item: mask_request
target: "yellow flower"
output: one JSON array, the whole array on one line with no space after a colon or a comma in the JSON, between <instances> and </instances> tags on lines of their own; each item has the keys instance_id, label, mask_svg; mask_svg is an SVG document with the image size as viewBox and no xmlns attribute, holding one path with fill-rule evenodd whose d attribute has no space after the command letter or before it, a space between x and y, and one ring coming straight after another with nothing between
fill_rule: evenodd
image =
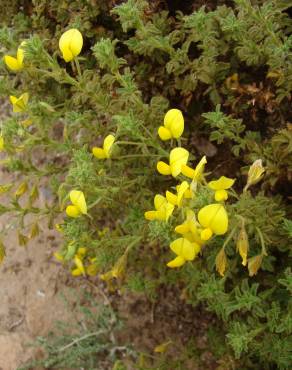
<instances>
[{"instance_id":1,"label":"yellow flower","mask_svg":"<svg viewBox=\"0 0 292 370\"><path fill-rule=\"evenodd\" d=\"M128 250L129 252L128 248L123 255L118 259L110 271L106 272L105 274L101 274L100 277L103 280L107 282L115 278L116 279L121 279L124 277L126 269L128 254Z\"/></svg>"},{"instance_id":2,"label":"yellow flower","mask_svg":"<svg viewBox=\"0 0 292 370\"><path fill-rule=\"evenodd\" d=\"M108 135L104 140L103 144L103 148L95 147L92 150L93 155L97 158L99 159L103 159L110 158L112 147L115 140L115 137L112 135Z\"/></svg>"},{"instance_id":3,"label":"yellow flower","mask_svg":"<svg viewBox=\"0 0 292 370\"><path fill-rule=\"evenodd\" d=\"M207 163L206 156L204 156L200 161L196 167L197 168L193 169L185 164L184 166L183 164L181 171L185 176L190 178L195 181L200 181L202 177L204 170L205 164Z\"/></svg>"},{"instance_id":4,"label":"yellow flower","mask_svg":"<svg viewBox=\"0 0 292 370\"><path fill-rule=\"evenodd\" d=\"M86 275L85 268L81 257L76 254L74 257L74 262L76 266L71 272L72 275L75 276Z\"/></svg>"},{"instance_id":5,"label":"yellow flower","mask_svg":"<svg viewBox=\"0 0 292 370\"><path fill-rule=\"evenodd\" d=\"M200 234L200 224L197 222L195 214L192 210L187 210L186 220L182 224L178 225L175 227L175 231L179 234L183 235L183 237L187 239L191 242L195 242L200 245L201 245L205 242L201 239Z\"/></svg>"},{"instance_id":6,"label":"yellow flower","mask_svg":"<svg viewBox=\"0 0 292 370\"><path fill-rule=\"evenodd\" d=\"M86 268L86 274L90 276L94 276L98 274L99 269L98 265L96 263L97 259L95 258L90 258L90 262L91 262Z\"/></svg>"},{"instance_id":7,"label":"yellow flower","mask_svg":"<svg viewBox=\"0 0 292 370\"><path fill-rule=\"evenodd\" d=\"M82 260L86 254L87 250L87 248L85 247L79 247L77 251L77 256L81 258Z\"/></svg>"},{"instance_id":8,"label":"yellow flower","mask_svg":"<svg viewBox=\"0 0 292 370\"><path fill-rule=\"evenodd\" d=\"M82 191L72 190L69 194L70 199L72 203L72 205L67 206L66 211L67 215L70 217L76 218L82 214L87 214L87 207L85 197L83 192Z\"/></svg>"},{"instance_id":9,"label":"yellow flower","mask_svg":"<svg viewBox=\"0 0 292 370\"><path fill-rule=\"evenodd\" d=\"M0 152L3 151L4 151L4 139L1 133L0 136Z\"/></svg>"},{"instance_id":10,"label":"yellow flower","mask_svg":"<svg viewBox=\"0 0 292 370\"><path fill-rule=\"evenodd\" d=\"M62 225L63 224L55 224L55 229L59 232L61 233L64 232Z\"/></svg>"},{"instance_id":11,"label":"yellow flower","mask_svg":"<svg viewBox=\"0 0 292 370\"><path fill-rule=\"evenodd\" d=\"M186 261L190 261L194 260L194 259L200 251L201 247L196 243L192 243L188 240L185 238L178 238L170 244L170 248L177 256L176 258L167 263L167 266L173 268L182 266Z\"/></svg>"},{"instance_id":12,"label":"yellow flower","mask_svg":"<svg viewBox=\"0 0 292 370\"><path fill-rule=\"evenodd\" d=\"M177 193L177 195L169 191L166 191L166 197L167 201L175 206L181 207L183 199L189 196L189 192L187 192L189 189L189 185L186 180L176 187Z\"/></svg>"},{"instance_id":13,"label":"yellow flower","mask_svg":"<svg viewBox=\"0 0 292 370\"><path fill-rule=\"evenodd\" d=\"M160 174L165 175L170 175L170 173L173 177L177 177L181 172L183 164L185 166L188 160L189 154L189 153L186 149L182 148L175 148L171 150L169 158L169 165L164 162L160 161L157 164L157 169Z\"/></svg>"},{"instance_id":14,"label":"yellow flower","mask_svg":"<svg viewBox=\"0 0 292 370\"><path fill-rule=\"evenodd\" d=\"M24 52L22 48L25 44L25 41L23 41L18 48L16 58L8 55L5 55L4 58L5 63L10 70L14 71L18 71L22 69L23 68Z\"/></svg>"},{"instance_id":15,"label":"yellow flower","mask_svg":"<svg viewBox=\"0 0 292 370\"><path fill-rule=\"evenodd\" d=\"M260 159L258 159L251 165L248 172L248 176L247 183L244 189L245 192L249 187L258 183L262 178L265 171L265 169L262 164L262 160Z\"/></svg>"},{"instance_id":16,"label":"yellow flower","mask_svg":"<svg viewBox=\"0 0 292 370\"><path fill-rule=\"evenodd\" d=\"M213 234L218 235L222 235L226 233L228 228L228 216L226 211L222 204L211 204L204 207L199 211L198 216L198 220L202 227L204 228L201 233L201 239L206 240L210 239Z\"/></svg>"},{"instance_id":17,"label":"yellow flower","mask_svg":"<svg viewBox=\"0 0 292 370\"><path fill-rule=\"evenodd\" d=\"M27 93L23 93L18 99L16 96L10 96L10 101L13 107L13 112L17 113L25 111L26 109L29 97L29 94Z\"/></svg>"},{"instance_id":18,"label":"yellow flower","mask_svg":"<svg viewBox=\"0 0 292 370\"><path fill-rule=\"evenodd\" d=\"M208 187L215 191L215 200L218 201L227 200L228 198L228 194L226 190L233 186L235 179L228 178L224 176L221 176L218 180L209 182L208 185Z\"/></svg>"},{"instance_id":19,"label":"yellow flower","mask_svg":"<svg viewBox=\"0 0 292 370\"><path fill-rule=\"evenodd\" d=\"M174 209L174 205L168 202L166 198L164 196L157 194L154 198L154 204L155 210L151 211L147 211L144 215L147 220L157 220L168 221L169 218L172 214Z\"/></svg>"},{"instance_id":20,"label":"yellow flower","mask_svg":"<svg viewBox=\"0 0 292 370\"><path fill-rule=\"evenodd\" d=\"M80 54L83 44L83 39L82 35L79 30L75 29L69 29L68 31L64 32L60 38L59 43L59 47L62 53L63 58L65 62L69 62L73 60L74 58Z\"/></svg>"},{"instance_id":21,"label":"yellow flower","mask_svg":"<svg viewBox=\"0 0 292 370\"><path fill-rule=\"evenodd\" d=\"M166 114L164 118L164 126L160 126L158 130L158 134L161 139L161 140L165 141L174 138L178 139L182 134L184 130L184 119L181 111L177 109L170 109Z\"/></svg>"}]
</instances>

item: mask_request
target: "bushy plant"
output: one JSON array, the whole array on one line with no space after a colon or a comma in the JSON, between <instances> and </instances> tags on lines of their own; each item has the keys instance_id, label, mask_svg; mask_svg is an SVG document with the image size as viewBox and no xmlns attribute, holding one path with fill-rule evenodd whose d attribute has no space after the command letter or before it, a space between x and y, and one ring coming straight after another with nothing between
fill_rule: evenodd
<instances>
[{"instance_id":1,"label":"bushy plant","mask_svg":"<svg viewBox=\"0 0 292 370\"><path fill-rule=\"evenodd\" d=\"M76 276L95 276L105 281L111 291L122 285L145 294L156 300L155 290L162 285L184 286L187 302L196 305L200 302L219 317L226 340L225 356L217 355L224 369L231 355L240 368L288 368L291 360L291 270L289 266L291 235L291 208L286 200L291 184L291 125L289 121L292 80L291 45L291 22L285 2L236 0L231 6L221 5L211 9L202 7L188 14L181 12L171 16L160 2L129 0L121 3L98 1L33 2L31 6L17 2L11 18L3 20L0 37L2 55L0 93L7 100L9 95L14 113L1 122L0 148L5 154L2 163L11 171L22 174L20 184L1 184L0 192L11 198L9 205L1 206L0 213L11 212L17 216L19 244L24 246L39 233L39 218L46 217L50 227L56 227L63 236L63 244L54 255ZM209 139L216 144L211 154L196 142ZM43 188L49 195L42 206L39 198ZM25 222L29 213L35 217L32 225ZM0 260L6 253L1 243Z\"/></svg>"}]
</instances>

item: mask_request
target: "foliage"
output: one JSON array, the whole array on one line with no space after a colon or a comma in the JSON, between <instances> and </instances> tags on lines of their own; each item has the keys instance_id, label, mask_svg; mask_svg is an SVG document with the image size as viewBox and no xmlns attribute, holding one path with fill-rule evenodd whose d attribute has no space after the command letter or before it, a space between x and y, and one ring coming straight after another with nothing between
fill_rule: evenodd
<instances>
[{"instance_id":1,"label":"foliage","mask_svg":"<svg viewBox=\"0 0 292 370\"><path fill-rule=\"evenodd\" d=\"M13 112L1 120L0 150L4 152L1 164L10 171L22 174L18 184L0 184L0 192L10 201L0 205L0 215L9 212L15 215L20 246L29 245L30 240L38 235L40 218L47 218L49 227L56 227L64 242L54 255L76 276L85 275L94 281L102 279L111 292L124 286L153 300L159 299L158 288L166 285L184 288L186 302L195 306L201 303L217 315L220 328L217 342L226 344L217 359L223 368L232 368L231 363L241 368L289 369L291 354L291 271L289 267L291 236L291 206L288 201L291 184L292 157L290 112L292 83L291 22L290 9L285 1L259 1L237 0L215 7L205 6L184 14L184 5L174 16L158 1L131 0L120 2L99 0L93 1L12 1L0 0L1 7L9 10L1 22L0 35L1 55L16 56L20 45L24 51L23 67L14 73L1 61L0 93L3 99L14 96ZM228 230L220 233L207 216L193 222L199 233L183 245L198 244L198 256L176 253L183 266L173 271L166 266L172 253L167 248L177 237L174 228L187 220L188 209L198 214L207 206L221 204L228 216ZM191 162L206 153L208 163L198 164L196 176L186 176L195 169L188 168L174 177L187 184L191 197L183 196L182 205L174 196L178 196L177 183L169 176L160 176L156 170L173 172L172 164L168 162L169 152L174 148L187 149ZM84 39L81 53L75 53L71 63L65 62L58 48L59 38L67 29L78 28ZM177 134L171 122L163 121L166 111L176 107L184 112L185 122L183 137ZM153 208L152 199L154 194L164 194L168 188L172 193L162 207L147 215L149 222L144 219L144 212ZM211 182L222 175L236 179L234 187L212 188ZM77 356L88 355L88 361L97 354L89 335ZM216 156L196 143L207 138L214 142ZM64 366L70 366L77 359L72 352L62 359ZM180 368L180 361L158 365L157 369ZM156 130L171 133L170 145ZM0 262L9 250L0 242ZM49 353L54 357L54 345L44 342ZM263 163L262 171L256 172L252 163ZM100 347L109 349L108 336ZM24 92L30 94L27 104L21 96ZM71 338L62 336L58 340L68 343ZM33 224L27 222L27 214L32 214ZM80 366L92 366L89 362L80 362ZM84 200L76 199L76 194L83 194ZM206 238L210 230L216 237ZM115 369L127 366L118 362ZM217 220L221 227L227 221Z\"/></svg>"}]
</instances>

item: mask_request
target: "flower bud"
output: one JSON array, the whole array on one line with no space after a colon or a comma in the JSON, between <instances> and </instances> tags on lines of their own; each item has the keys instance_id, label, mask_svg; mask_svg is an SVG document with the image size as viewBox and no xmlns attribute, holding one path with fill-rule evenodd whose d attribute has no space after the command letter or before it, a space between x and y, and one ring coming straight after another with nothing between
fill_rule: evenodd
<instances>
[{"instance_id":1,"label":"flower bud","mask_svg":"<svg viewBox=\"0 0 292 370\"><path fill-rule=\"evenodd\" d=\"M248 255L249 245L248 236L245 229L244 225L243 225L238 235L237 241L236 242L236 246L239 253L242 258L242 265L245 266L247 265L247 253Z\"/></svg>"},{"instance_id":2,"label":"flower bud","mask_svg":"<svg viewBox=\"0 0 292 370\"><path fill-rule=\"evenodd\" d=\"M259 159L255 161L254 162L250 167L248 173L248 177L246 187L245 185L244 191L246 191L249 187L258 183L262 178L265 171L265 169L262 164L262 161L263 160Z\"/></svg>"}]
</instances>

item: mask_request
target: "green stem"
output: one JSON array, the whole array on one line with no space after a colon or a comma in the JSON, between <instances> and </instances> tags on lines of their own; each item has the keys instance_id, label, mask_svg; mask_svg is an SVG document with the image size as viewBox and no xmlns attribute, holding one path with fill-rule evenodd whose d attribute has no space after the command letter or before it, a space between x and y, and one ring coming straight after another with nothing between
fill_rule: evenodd
<instances>
[{"instance_id":1,"label":"green stem","mask_svg":"<svg viewBox=\"0 0 292 370\"><path fill-rule=\"evenodd\" d=\"M237 226L235 226L233 230L232 230L227 238L226 238L222 247L222 249L226 249L225 248L233 236L236 230L237 230Z\"/></svg>"},{"instance_id":2,"label":"green stem","mask_svg":"<svg viewBox=\"0 0 292 370\"><path fill-rule=\"evenodd\" d=\"M257 226L256 229L256 230L259 236L261 244L262 250L262 254L265 256L267 256L267 252L266 250L265 243L263 235L261 231Z\"/></svg>"},{"instance_id":3,"label":"green stem","mask_svg":"<svg viewBox=\"0 0 292 370\"><path fill-rule=\"evenodd\" d=\"M81 70L78 58L77 56L74 60L77 70L78 74L79 80L81 80L82 76Z\"/></svg>"}]
</instances>

